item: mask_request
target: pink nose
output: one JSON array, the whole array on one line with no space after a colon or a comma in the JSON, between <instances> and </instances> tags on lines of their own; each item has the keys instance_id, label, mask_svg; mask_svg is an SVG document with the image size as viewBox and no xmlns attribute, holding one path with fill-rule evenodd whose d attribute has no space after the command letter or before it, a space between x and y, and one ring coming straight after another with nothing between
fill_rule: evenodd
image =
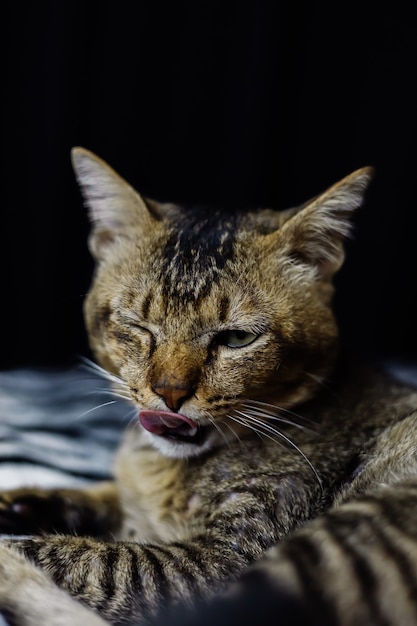
<instances>
[{"instance_id":1,"label":"pink nose","mask_svg":"<svg viewBox=\"0 0 417 626\"><path fill-rule=\"evenodd\" d=\"M159 386L154 388L154 392L164 399L166 405L173 411L178 411L180 408L184 400L192 394L192 389L188 388L169 387Z\"/></svg>"}]
</instances>

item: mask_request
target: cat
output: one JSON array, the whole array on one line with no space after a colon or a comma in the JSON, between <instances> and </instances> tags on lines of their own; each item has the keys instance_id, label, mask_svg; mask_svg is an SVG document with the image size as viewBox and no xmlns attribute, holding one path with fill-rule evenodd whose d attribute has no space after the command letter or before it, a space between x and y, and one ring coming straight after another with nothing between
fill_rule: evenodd
<instances>
[{"instance_id":1,"label":"cat","mask_svg":"<svg viewBox=\"0 0 417 626\"><path fill-rule=\"evenodd\" d=\"M352 212L361 205L373 169L360 168L303 206L283 211L260 209L241 212L200 208L196 212L143 198L96 155L80 147L71 152L75 171L92 223L89 245L97 266L85 304L85 318L92 352L117 393L137 407L138 415L116 455L113 480L80 489L18 489L0 494L0 531L11 535L0 544L0 612L12 625L136 623L157 619L161 611L217 597L221 607L243 597L257 579L284 606L286 598L326 624L417 624L417 602L412 598L417 571L415 508L417 502L416 453L417 391L382 372L338 355L338 327L332 311L333 277L344 261L344 240L350 233ZM219 595L231 583L236 586L232 597Z\"/></svg>"}]
</instances>

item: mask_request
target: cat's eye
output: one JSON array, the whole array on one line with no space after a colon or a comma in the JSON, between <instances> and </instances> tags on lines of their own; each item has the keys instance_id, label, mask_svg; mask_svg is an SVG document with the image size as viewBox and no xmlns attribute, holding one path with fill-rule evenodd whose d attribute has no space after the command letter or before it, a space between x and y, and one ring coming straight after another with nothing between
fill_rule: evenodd
<instances>
[{"instance_id":1,"label":"cat's eye","mask_svg":"<svg viewBox=\"0 0 417 626\"><path fill-rule=\"evenodd\" d=\"M122 322L123 326L129 328L131 335L140 340L143 345L149 345L152 350L155 343L155 339L151 331L147 328L143 326L137 321L127 317L125 317Z\"/></svg>"},{"instance_id":2,"label":"cat's eye","mask_svg":"<svg viewBox=\"0 0 417 626\"><path fill-rule=\"evenodd\" d=\"M241 330L227 330L220 332L216 337L214 342L218 345L224 345L231 348L238 348L246 346L251 344L257 339L258 335L254 333Z\"/></svg>"}]
</instances>

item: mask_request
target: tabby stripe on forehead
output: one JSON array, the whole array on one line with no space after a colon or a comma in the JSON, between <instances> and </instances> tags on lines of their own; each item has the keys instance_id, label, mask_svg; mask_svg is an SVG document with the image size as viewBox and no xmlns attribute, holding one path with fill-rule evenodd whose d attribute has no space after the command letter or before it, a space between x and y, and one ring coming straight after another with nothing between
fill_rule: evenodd
<instances>
[{"instance_id":1,"label":"tabby stripe on forehead","mask_svg":"<svg viewBox=\"0 0 417 626\"><path fill-rule=\"evenodd\" d=\"M148 293L144 299L142 304L142 308L141 313L144 320L147 320L148 318L150 306L152 302L153 296L152 292L148 292Z\"/></svg>"},{"instance_id":2,"label":"tabby stripe on forehead","mask_svg":"<svg viewBox=\"0 0 417 626\"><path fill-rule=\"evenodd\" d=\"M164 259L160 269L159 279L163 287L166 297L181 303L198 303L207 296L213 283L217 283L226 263L233 258L238 218L234 211L220 210L207 207L201 207L190 212L183 213L180 220L173 229L166 242L163 252Z\"/></svg>"},{"instance_id":3,"label":"tabby stripe on forehead","mask_svg":"<svg viewBox=\"0 0 417 626\"><path fill-rule=\"evenodd\" d=\"M220 299L219 306L219 321L223 323L224 322L226 321L230 306L230 302L229 297L225 295Z\"/></svg>"},{"instance_id":4,"label":"tabby stripe on forehead","mask_svg":"<svg viewBox=\"0 0 417 626\"><path fill-rule=\"evenodd\" d=\"M382 611L380 603L378 580L369 563L369 557L361 555L358 551L356 546L350 543L351 538L348 526L344 517L339 519L338 515L335 515L323 522L323 526L330 536L328 541L334 541L341 550L352 567L355 574L355 579L360 587L363 604L368 607L371 615L380 626L388 626L390 622L386 618ZM368 519L361 518L361 524L367 523Z\"/></svg>"},{"instance_id":5,"label":"tabby stripe on forehead","mask_svg":"<svg viewBox=\"0 0 417 626\"><path fill-rule=\"evenodd\" d=\"M320 616L321 622L327 626L336 626L339 622L337 612L334 606L324 599L322 586L318 571L318 568L323 555L320 549L314 542L312 538L304 536L293 537L291 541L282 545L282 551L296 571L298 581L302 589L302 595L307 601L311 607L314 607L315 614Z\"/></svg>"}]
</instances>

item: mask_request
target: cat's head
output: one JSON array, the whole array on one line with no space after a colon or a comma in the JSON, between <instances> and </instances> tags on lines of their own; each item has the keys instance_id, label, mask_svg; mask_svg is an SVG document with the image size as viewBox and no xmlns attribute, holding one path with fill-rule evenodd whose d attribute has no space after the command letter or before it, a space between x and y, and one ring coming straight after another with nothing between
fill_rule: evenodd
<instances>
[{"instance_id":1,"label":"cat's head","mask_svg":"<svg viewBox=\"0 0 417 626\"><path fill-rule=\"evenodd\" d=\"M207 209L186 210L178 206L144 199L96 155L77 147L72 152L75 171L88 206L92 225L90 248L97 262L94 280L85 304L85 318L92 350L100 364L125 382L129 395L139 409L139 420L152 443L166 456L183 457L194 456L245 433L250 422L267 436L272 434L266 417L309 399L332 367L337 347L337 327L331 310L332 278L343 262L343 239L349 234L351 213L360 204L371 175L371 168L360 169L301 207L282 212L261 209L247 212Z\"/></svg>"}]
</instances>

